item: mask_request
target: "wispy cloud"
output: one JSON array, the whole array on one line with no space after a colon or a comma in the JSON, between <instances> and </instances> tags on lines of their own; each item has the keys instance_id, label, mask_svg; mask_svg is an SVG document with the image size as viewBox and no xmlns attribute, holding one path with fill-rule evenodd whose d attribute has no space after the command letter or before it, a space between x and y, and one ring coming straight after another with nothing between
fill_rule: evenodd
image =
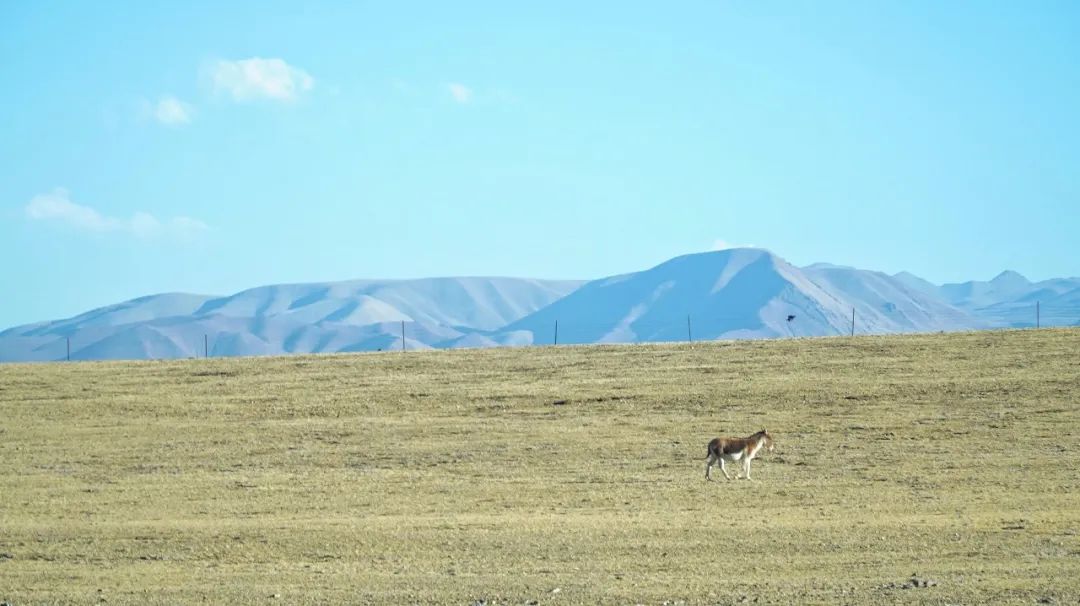
<instances>
[{"instance_id":1,"label":"wispy cloud","mask_svg":"<svg viewBox=\"0 0 1080 606\"><path fill-rule=\"evenodd\" d=\"M473 92L470 88L463 84L454 82L447 85L450 94L457 103L466 104L472 100L473 96Z\"/></svg>"},{"instance_id":2,"label":"wispy cloud","mask_svg":"<svg viewBox=\"0 0 1080 606\"><path fill-rule=\"evenodd\" d=\"M756 248L756 246L752 244L737 244L721 239L716 239L709 250L715 251L739 248Z\"/></svg>"},{"instance_id":3,"label":"wispy cloud","mask_svg":"<svg viewBox=\"0 0 1080 606\"><path fill-rule=\"evenodd\" d=\"M142 239L152 239L162 237L170 237L188 239L198 235L209 228L206 224L198 220L183 216L173 217L165 221L161 221L151 214L139 211L135 213L125 227L136 236Z\"/></svg>"},{"instance_id":4,"label":"wispy cloud","mask_svg":"<svg viewBox=\"0 0 1080 606\"><path fill-rule=\"evenodd\" d=\"M61 188L56 188L51 192L34 196L24 209L28 219L61 223L83 231L102 233L126 233L142 239L150 239L163 236L190 238L208 229L207 225L199 220L181 216L162 221L151 214L141 211L134 213L130 219L124 219L103 215L93 208L72 202L68 190Z\"/></svg>"},{"instance_id":5,"label":"wispy cloud","mask_svg":"<svg viewBox=\"0 0 1080 606\"><path fill-rule=\"evenodd\" d=\"M30 219L59 221L84 230L102 232L120 228L120 222L116 219L103 216L92 208L76 204L70 201L68 191L62 188L58 188L47 194L40 194L34 197L25 208L26 214Z\"/></svg>"},{"instance_id":6,"label":"wispy cloud","mask_svg":"<svg viewBox=\"0 0 1080 606\"><path fill-rule=\"evenodd\" d=\"M228 94L236 101L243 102L262 98L288 102L296 100L303 93L312 89L315 81L313 77L303 70L290 65L280 58L267 59L255 57L241 60L218 60L207 66L204 72L215 92Z\"/></svg>"},{"instance_id":7,"label":"wispy cloud","mask_svg":"<svg viewBox=\"0 0 1080 606\"><path fill-rule=\"evenodd\" d=\"M162 124L169 126L177 126L189 123L193 116L193 110L191 106L175 97L170 95L167 95L160 98L153 108L153 115L156 120Z\"/></svg>"}]
</instances>

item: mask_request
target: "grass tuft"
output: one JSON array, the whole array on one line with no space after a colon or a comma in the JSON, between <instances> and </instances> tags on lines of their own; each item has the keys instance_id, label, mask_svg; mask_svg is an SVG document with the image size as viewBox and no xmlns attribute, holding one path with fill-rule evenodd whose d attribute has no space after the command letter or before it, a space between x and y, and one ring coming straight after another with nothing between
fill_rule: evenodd
<instances>
[{"instance_id":1,"label":"grass tuft","mask_svg":"<svg viewBox=\"0 0 1080 606\"><path fill-rule=\"evenodd\" d=\"M1080 596L1080 408L1080 330L1056 330L627 346L597 346L142 362L0 365L0 599L15 604L339 603L438 604L713 603L1075 603ZM716 435L748 435L766 426L775 437L777 450L754 461L752 481L704 481L705 444Z\"/></svg>"}]
</instances>

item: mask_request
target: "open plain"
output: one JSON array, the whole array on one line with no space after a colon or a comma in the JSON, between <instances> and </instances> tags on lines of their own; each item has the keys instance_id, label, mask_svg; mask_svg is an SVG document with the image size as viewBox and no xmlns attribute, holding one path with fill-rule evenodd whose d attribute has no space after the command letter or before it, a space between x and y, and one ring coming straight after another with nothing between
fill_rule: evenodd
<instances>
[{"instance_id":1,"label":"open plain","mask_svg":"<svg viewBox=\"0 0 1080 606\"><path fill-rule=\"evenodd\" d=\"M1080 329L651 345L561 347L135 362L0 365L0 600L13 604L370 603L374 604L893 603L917 604L1078 603L1080 586ZM751 481L704 480L705 444L717 435L747 435L765 427L776 438L776 450L755 459Z\"/></svg>"}]
</instances>

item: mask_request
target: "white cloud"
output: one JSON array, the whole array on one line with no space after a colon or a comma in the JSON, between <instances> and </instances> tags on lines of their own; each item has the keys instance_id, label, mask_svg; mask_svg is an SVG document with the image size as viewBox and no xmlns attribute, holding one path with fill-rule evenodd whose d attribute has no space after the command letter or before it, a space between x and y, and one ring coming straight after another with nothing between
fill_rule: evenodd
<instances>
[{"instance_id":1,"label":"white cloud","mask_svg":"<svg viewBox=\"0 0 1080 606\"><path fill-rule=\"evenodd\" d=\"M209 229L206 224L196 219L181 216L170 219L169 224L169 228L174 232L182 236L192 236Z\"/></svg>"},{"instance_id":2,"label":"white cloud","mask_svg":"<svg viewBox=\"0 0 1080 606\"><path fill-rule=\"evenodd\" d=\"M473 97L473 91L468 87L460 83L449 83L447 87L451 95L455 101L461 104L469 103Z\"/></svg>"},{"instance_id":3,"label":"white cloud","mask_svg":"<svg viewBox=\"0 0 1080 606\"><path fill-rule=\"evenodd\" d=\"M153 106L153 115L156 120L164 125L173 126L189 123L193 115L193 110L191 106L170 95L165 95Z\"/></svg>"},{"instance_id":4,"label":"white cloud","mask_svg":"<svg viewBox=\"0 0 1080 606\"><path fill-rule=\"evenodd\" d=\"M161 229L161 222L151 214L140 211L138 211L131 218L128 226L133 234L138 237L146 239L154 237L160 233Z\"/></svg>"},{"instance_id":5,"label":"white cloud","mask_svg":"<svg viewBox=\"0 0 1080 606\"><path fill-rule=\"evenodd\" d=\"M135 212L130 219L122 219L103 215L92 208L74 203L70 199L69 192L62 188L56 188L52 192L34 196L24 209L28 219L63 223L80 230L99 233L126 233L142 239L150 239L163 236L190 238L209 228L205 223L188 217L175 217L163 222L151 214L141 211Z\"/></svg>"},{"instance_id":6,"label":"white cloud","mask_svg":"<svg viewBox=\"0 0 1080 606\"><path fill-rule=\"evenodd\" d=\"M93 209L70 202L67 190L60 187L47 194L40 194L31 199L25 209L28 217L37 220L51 220L63 222L84 230L102 232L117 229L121 223L117 220L103 216Z\"/></svg>"},{"instance_id":7,"label":"white cloud","mask_svg":"<svg viewBox=\"0 0 1080 606\"><path fill-rule=\"evenodd\" d=\"M314 85L314 78L304 70L291 66L281 59L277 58L265 59L256 57L237 61L221 60L216 61L207 68L206 73L215 92L229 94L236 101L246 101L263 98L281 101L293 101L301 94L311 89Z\"/></svg>"},{"instance_id":8,"label":"white cloud","mask_svg":"<svg viewBox=\"0 0 1080 606\"><path fill-rule=\"evenodd\" d=\"M752 244L737 244L721 239L716 239L709 250L715 251L739 248L756 248L756 246Z\"/></svg>"}]
</instances>

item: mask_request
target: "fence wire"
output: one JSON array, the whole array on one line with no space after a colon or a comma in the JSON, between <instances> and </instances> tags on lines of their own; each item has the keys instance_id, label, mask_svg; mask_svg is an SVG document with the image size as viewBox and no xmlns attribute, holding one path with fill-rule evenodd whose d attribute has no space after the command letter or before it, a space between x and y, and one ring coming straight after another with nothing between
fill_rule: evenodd
<instances>
[{"instance_id":1,"label":"fence wire","mask_svg":"<svg viewBox=\"0 0 1080 606\"><path fill-rule=\"evenodd\" d=\"M639 343L744 339L873 335L907 333L1080 326L1080 307L1034 304L984 310L982 314L945 310L853 308L847 317L799 309L749 310L745 313L700 313L669 317L613 320L593 315L552 319L546 323L524 320L494 331L468 330L414 321L387 322L363 326L329 324L304 326L274 345L274 336L244 330L216 332L193 330L179 338L163 336L150 327L144 337L151 341L144 351L111 351L101 346L102 326L63 335L40 335L27 337L25 352L6 350L0 361L38 360L45 361L113 359L163 359L373 351L399 351L532 345L541 346L599 343ZM152 346L154 336L169 341L156 350ZM919 329L904 328L905 323L918 325Z\"/></svg>"}]
</instances>

